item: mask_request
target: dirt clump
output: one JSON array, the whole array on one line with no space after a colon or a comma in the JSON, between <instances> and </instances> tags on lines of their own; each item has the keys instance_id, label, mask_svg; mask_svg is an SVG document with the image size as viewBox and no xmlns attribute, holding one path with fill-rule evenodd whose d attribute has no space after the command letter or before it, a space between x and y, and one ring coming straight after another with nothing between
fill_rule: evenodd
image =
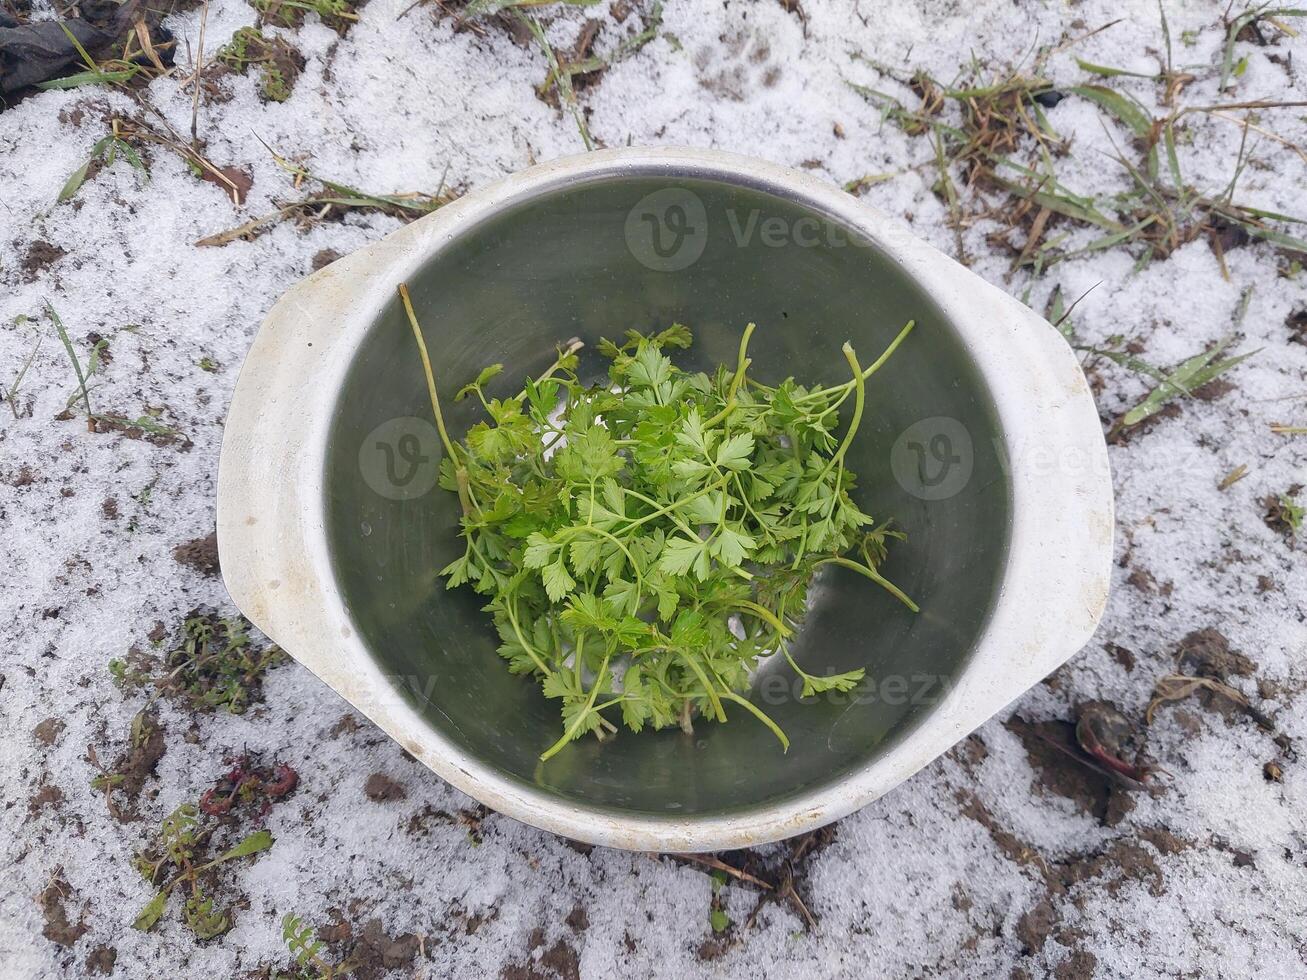
<instances>
[{"instance_id":1,"label":"dirt clump","mask_svg":"<svg viewBox=\"0 0 1307 980\"><path fill-rule=\"evenodd\" d=\"M543 928L537 927L529 934L527 957L523 962L505 965L499 974L500 980L580 980L579 955L566 940L561 938L547 947Z\"/></svg>"},{"instance_id":2,"label":"dirt clump","mask_svg":"<svg viewBox=\"0 0 1307 980\"><path fill-rule=\"evenodd\" d=\"M87 974L107 975L112 974L116 962L117 952L116 948L106 945L96 946L88 955L85 963Z\"/></svg>"},{"instance_id":3,"label":"dirt clump","mask_svg":"<svg viewBox=\"0 0 1307 980\"><path fill-rule=\"evenodd\" d=\"M146 711L138 714L133 721L129 745L110 766L103 766L93 745L88 745L86 759L100 773L92 781L92 788L103 792L110 815L124 823L141 819L134 805L141 795L148 780L155 775L158 763L167 751L165 733L156 712ZM120 798L129 805L125 808L119 805Z\"/></svg>"},{"instance_id":4,"label":"dirt clump","mask_svg":"<svg viewBox=\"0 0 1307 980\"><path fill-rule=\"evenodd\" d=\"M81 914L74 925L69 915L68 906L76 903L76 896L68 882L64 879L61 868L56 870L52 881L36 898L44 919L42 934L53 943L66 947L72 946L89 930Z\"/></svg>"},{"instance_id":5,"label":"dirt clump","mask_svg":"<svg viewBox=\"0 0 1307 980\"><path fill-rule=\"evenodd\" d=\"M220 570L216 530L207 535L177 545L172 552L174 560L203 574L209 576L218 574Z\"/></svg>"},{"instance_id":6,"label":"dirt clump","mask_svg":"<svg viewBox=\"0 0 1307 980\"><path fill-rule=\"evenodd\" d=\"M61 718L49 717L38 723L33 729L33 737L40 743L46 746L53 746L67 726Z\"/></svg>"},{"instance_id":7,"label":"dirt clump","mask_svg":"<svg viewBox=\"0 0 1307 980\"><path fill-rule=\"evenodd\" d=\"M364 924L358 941L348 959L356 965L352 975L362 980L377 980L395 970L402 970L412 964L419 952L419 939L414 933L406 933L393 938L386 933L379 919L373 918Z\"/></svg>"},{"instance_id":8,"label":"dirt clump","mask_svg":"<svg viewBox=\"0 0 1307 980\"><path fill-rule=\"evenodd\" d=\"M1177 654L1177 662L1180 669L1189 673L1226 682L1231 676L1252 677L1256 667L1252 660L1231 648L1229 641L1218 629L1209 627L1190 632L1180 642Z\"/></svg>"},{"instance_id":9,"label":"dirt clump","mask_svg":"<svg viewBox=\"0 0 1307 980\"><path fill-rule=\"evenodd\" d=\"M328 248L324 248L315 253L311 260L311 268L314 272L319 271L342 257L338 251Z\"/></svg>"},{"instance_id":10,"label":"dirt clump","mask_svg":"<svg viewBox=\"0 0 1307 980\"><path fill-rule=\"evenodd\" d=\"M390 777L382 773L373 773L367 778L364 788L365 795L374 802L390 802L404 799L407 795L407 791L403 785Z\"/></svg>"},{"instance_id":11,"label":"dirt clump","mask_svg":"<svg viewBox=\"0 0 1307 980\"><path fill-rule=\"evenodd\" d=\"M58 786L48 783L42 783L29 799L28 804L29 815L35 817L48 808L56 811L62 807L65 801L64 793Z\"/></svg>"},{"instance_id":12,"label":"dirt clump","mask_svg":"<svg viewBox=\"0 0 1307 980\"><path fill-rule=\"evenodd\" d=\"M1078 706L1076 722L1057 719L1035 722L1014 716L1004 725L1019 738L1036 773L1037 784L1041 791L1070 800L1083 812L1092 816L1105 826L1116 827L1136 806L1130 794L1149 780L1153 766L1145 753L1143 736L1112 703L1092 701Z\"/></svg>"},{"instance_id":13,"label":"dirt clump","mask_svg":"<svg viewBox=\"0 0 1307 980\"><path fill-rule=\"evenodd\" d=\"M21 267L26 282L34 282L44 270L55 263L68 254L66 250L45 240L36 240L30 244L21 263Z\"/></svg>"}]
</instances>

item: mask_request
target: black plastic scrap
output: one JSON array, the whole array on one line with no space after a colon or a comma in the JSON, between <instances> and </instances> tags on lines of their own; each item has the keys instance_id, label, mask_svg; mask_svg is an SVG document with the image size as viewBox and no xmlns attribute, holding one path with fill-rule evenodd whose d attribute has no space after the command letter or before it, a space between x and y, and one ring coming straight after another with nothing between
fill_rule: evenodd
<instances>
[{"instance_id":1,"label":"black plastic scrap","mask_svg":"<svg viewBox=\"0 0 1307 980\"><path fill-rule=\"evenodd\" d=\"M119 40L138 18L148 14L136 0L121 4L102 0L79 4L82 16L78 18L22 23L7 12L0 11L0 92L11 93L66 74L68 69L81 66L81 56L66 32L71 32L83 48L92 53Z\"/></svg>"}]
</instances>

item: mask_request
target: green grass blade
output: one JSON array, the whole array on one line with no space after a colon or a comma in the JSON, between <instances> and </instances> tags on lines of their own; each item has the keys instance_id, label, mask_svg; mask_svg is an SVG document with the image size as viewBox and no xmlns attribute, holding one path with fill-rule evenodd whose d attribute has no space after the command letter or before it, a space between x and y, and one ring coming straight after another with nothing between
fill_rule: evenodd
<instances>
[{"instance_id":1,"label":"green grass blade","mask_svg":"<svg viewBox=\"0 0 1307 980\"><path fill-rule=\"evenodd\" d=\"M1307 9L1299 8L1277 8L1273 9L1255 8L1242 14L1231 23L1226 40L1222 62L1218 91L1225 89L1233 69L1233 57L1237 36L1247 24L1264 18L1294 16L1307 16Z\"/></svg>"},{"instance_id":2,"label":"green grass blade","mask_svg":"<svg viewBox=\"0 0 1307 980\"><path fill-rule=\"evenodd\" d=\"M1214 379L1255 354L1256 350L1237 356L1220 360L1216 359L1234 340L1227 338L1208 350L1189 358L1176 367L1157 388L1123 417L1119 425L1124 428L1135 425L1156 413L1169 401L1181 394L1190 394L1196 388Z\"/></svg>"},{"instance_id":3,"label":"green grass blade","mask_svg":"<svg viewBox=\"0 0 1307 980\"><path fill-rule=\"evenodd\" d=\"M71 29L65 23L61 21L60 26L63 32L79 54L85 64L89 70L94 72L99 70L95 61L90 55Z\"/></svg>"},{"instance_id":4,"label":"green grass blade","mask_svg":"<svg viewBox=\"0 0 1307 980\"><path fill-rule=\"evenodd\" d=\"M1162 129L1163 142L1171 178L1173 182L1175 191L1182 206L1187 206L1187 196L1178 157L1172 124L1168 122Z\"/></svg>"},{"instance_id":5,"label":"green grass blade","mask_svg":"<svg viewBox=\"0 0 1307 980\"><path fill-rule=\"evenodd\" d=\"M1145 138L1149 136L1152 126L1152 119L1140 103L1132 98L1101 85L1081 85L1069 87L1066 91L1094 102L1114 116L1136 135Z\"/></svg>"},{"instance_id":6,"label":"green grass blade","mask_svg":"<svg viewBox=\"0 0 1307 980\"><path fill-rule=\"evenodd\" d=\"M1252 351L1213 363L1195 373L1189 380L1191 389L1200 387L1241 363L1261 351L1261 347Z\"/></svg>"},{"instance_id":7,"label":"green grass blade","mask_svg":"<svg viewBox=\"0 0 1307 980\"><path fill-rule=\"evenodd\" d=\"M149 179L148 169L135 149L121 139L115 139L116 146L123 154L130 165L145 175L147 183Z\"/></svg>"},{"instance_id":8,"label":"green grass blade","mask_svg":"<svg viewBox=\"0 0 1307 980\"><path fill-rule=\"evenodd\" d=\"M1158 75L1137 72L1100 65L1088 62L1079 58L1075 58L1077 65L1083 70L1102 77L1115 77L1122 76L1149 79L1156 79Z\"/></svg>"},{"instance_id":9,"label":"green grass blade","mask_svg":"<svg viewBox=\"0 0 1307 980\"><path fill-rule=\"evenodd\" d=\"M69 177L56 199L56 203L64 203L74 196L86 179L91 163L103 153L105 149L113 140L113 136L106 136L95 144L88 159Z\"/></svg>"},{"instance_id":10,"label":"green grass blade","mask_svg":"<svg viewBox=\"0 0 1307 980\"><path fill-rule=\"evenodd\" d=\"M527 8L545 6L555 2L555 0L473 0L464 9L463 16L464 20L493 15L507 9L518 8ZM593 6L600 0L560 0L564 3L573 6Z\"/></svg>"},{"instance_id":11,"label":"green grass blade","mask_svg":"<svg viewBox=\"0 0 1307 980\"><path fill-rule=\"evenodd\" d=\"M64 90L91 84L117 84L127 81L136 75L141 69L134 67L130 69L107 71L102 71L98 69L89 70L66 76L37 83L36 87L43 90Z\"/></svg>"},{"instance_id":12,"label":"green grass blade","mask_svg":"<svg viewBox=\"0 0 1307 980\"><path fill-rule=\"evenodd\" d=\"M1307 219L1301 218L1287 214L1260 209L1246 205L1240 205L1239 210L1248 215L1270 220L1276 220L1294 224L1307 224Z\"/></svg>"},{"instance_id":13,"label":"green grass blade","mask_svg":"<svg viewBox=\"0 0 1307 980\"><path fill-rule=\"evenodd\" d=\"M1307 240L1302 239L1276 230L1245 223L1241 223L1249 235L1269 242L1289 250L1307 253Z\"/></svg>"},{"instance_id":14,"label":"green grass blade","mask_svg":"<svg viewBox=\"0 0 1307 980\"><path fill-rule=\"evenodd\" d=\"M46 309L56 328L59 337L73 365L86 411L88 417L92 413L86 381L86 377L67 332L60 318L50 302L46 301Z\"/></svg>"},{"instance_id":15,"label":"green grass blade","mask_svg":"<svg viewBox=\"0 0 1307 980\"><path fill-rule=\"evenodd\" d=\"M26 374L38 353L44 337L38 332L36 336L36 341L31 351L18 372L5 397L10 405L15 418L19 417L15 400L17 393Z\"/></svg>"},{"instance_id":16,"label":"green grass blade","mask_svg":"<svg viewBox=\"0 0 1307 980\"><path fill-rule=\"evenodd\" d=\"M1092 208L1071 197L1047 191L1025 187L1019 183L995 176L996 182L1005 189L1017 196L1028 199L1052 211L1077 220L1102 227L1110 231L1117 232L1123 230L1119 223L1108 218Z\"/></svg>"}]
</instances>

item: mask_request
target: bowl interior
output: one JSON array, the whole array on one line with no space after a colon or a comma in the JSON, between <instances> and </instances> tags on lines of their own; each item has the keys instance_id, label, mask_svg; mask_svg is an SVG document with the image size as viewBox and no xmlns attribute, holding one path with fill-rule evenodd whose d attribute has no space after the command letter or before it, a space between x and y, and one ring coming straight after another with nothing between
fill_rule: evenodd
<instances>
[{"instance_id":1,"label":"bowl interior","mask_svg":"<svg viewBox=\"0 0 1307 980\"><path fill-rule=\"evenodd\" d=\"M893 546L883 572L921 604L917 615L857 573L826 569L793 652L811 673L866 667L868 678L855 693L803 700L791 669L772 661L759 672L752 696L786 731L792 743L786 754L766 729L737 707L727 725L699 721L692 736L676 730L577 741L543 765L537 757L561 732L558 705L543 698L536 683L508 674L481 598L467 588L447 592L436 572L460 554L455 496L429 484L439 451L414 341L397 301L386 306L357 352L338 402L325 463L332 570L363 641L394 684L442 735L505 776L554 796L602 810L691 817L765 806L830 783L874 759L921 721L949 690L986 622L1006 558L1011 503L994 406L958 335L930 297L888 256L810 200L742 180L677 178L637 171L535 194L468 228L440 249L408 280L455 438L481 417L470 399L454 405L451 394L491 362L506 365L489 390L505 397L553 360L556 345L576 336L587 343L581 370L597 377L607 363L592 351L597 339L684 322L693 328L697 342L677 362L695 369L733 362L741 328L754 320L751 373L767 381L842 382L849 375L839 347L850 339L865 364L880 353L909 318L918 329L868 385L868 411L847 460L860 479L857 503L879 520L892 517L909 539ZM945 464L969 467L970 477L941 495L928 484ZM924 483L902 478L904 459L918 461ZM953 436L943 447L932 441L942 423Z\"/></svg>"}]
</instances>

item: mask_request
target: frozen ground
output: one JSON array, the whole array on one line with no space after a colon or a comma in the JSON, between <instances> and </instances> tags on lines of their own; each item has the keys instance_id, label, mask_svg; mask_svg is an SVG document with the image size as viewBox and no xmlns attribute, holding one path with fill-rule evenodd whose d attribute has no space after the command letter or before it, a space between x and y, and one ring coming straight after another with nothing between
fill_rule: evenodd
<instances>
[{"instance_id":1,"label":"frozen ground","mask_svg":"<svg viewBox=\"0 0 1307 980\"><path fill-rule=\"evenodd\" d=\"M986 3L668 2L658 37L579 94L595 138L607 145L676 143L736 150L807 169L838 184L883 173L863 194L936 245L1041 309L1056 284L1070 298L1101 282L1073 312L1078 343L1103 346L1122 334L1148 362L1169 366L1236 331L1235 351L1260 351L1214 386L1111 448L1119 515L1114 592L1099 635L1067 666L898 790L812 841L722 857L777 884L789 878L818 924L807 930L794 902L765 903L749 922L760 892L734 878L717 892L703 866L576 846L482 810L417 764L294 663L268 672L261 701L241 716L158 702L162 743L132 756L128 728L147 695L112 684L107 662L173 640L191 608L234 612L218 578L172 550L213 530L215 474L224 413L243 355L265 310L327 250L343 253L391 232L398 219L370 212L314 224L280 223L253 240L202 249L192 243L299 197L260 140L318 173L373 192L461 190L582 147L574 119L536 97L543 57L496 24L458 32L436 4L370 0L343 38L312 15L286 36L306 60L289 102L260 102L256 75L215 77L197 116L208 159L253 177L241 207L162 146L148 148L149 182L123 159L92 174L69 203L54 201L116 114L140 114L132 97L96 86L35 95L0 114L0 385L7 389L36 349L11 405L0 406L0 829L0 976L266 977L291 967L279 924L287 911L322 929L333 961L353 952L364 976L415 976L1307 976L1307 780L1295 748L1307 725L1307 568L1286 534L1266 524L1267 499L1307 481L1304 437L1272 432L1269 424L1307 422L1306 276L1267 243L1226 243L1227 280L1206 237L1135 273L1126 249L1097 250L1030 278L984 220L950 229L928 139L907 136L846 82L917 98L901 81L917 66L948 82L973 58L995 70L1121 17L1125 20L1052 56L1045 71L1062 86L1091 80L1073 58L1153 74L1163 42L1153 3ZM227 866L212 887L234 926L220 938L198 943L174 900L152 933L130 928L152 893L132 864L170 810L209 789L247 749L295 767L300 786L266 813L273 847ZM1239 654L1212 668L1249 699L1265 725L1212 692L1161 707L1146 735L1160 767L1153 793L1116 788L1040 740L1091 700L1110 700L1139 727L1156 680L1175 671L1185 636L1216 629ZM1307 43L1264 23L1265 46L1241 39L1229 92L1216 90L1226 27L1221 3L1166 3L1178 66L1195 75L1181 103L1307 98ZM1307 108L1257 112L1236 197L1268 210L1303 213ZM1059 172L1080 192L1123 190L1130 179L1108 154L1130 134L1084 100L1069 98L1047 114L1073 145ZM1179 150L1188 183L1218 194L1235 169L1243 112L1188 117ZM56 308L84 365L97 335L108 342L89 397L95 410L176 427L185 439L88 429L78 404L61 419L77 381L43 303ZM180 132L189 134L192 90L181 88L199 33L199 7L172 15L180 69L140 92ZM611 51L649 12L616 4L565 13L548 27L556 47L569 49L587 16L600 19L596 50ZM1145 377L1101 360L1092 371L1106 426L1153 386ZM223 0L208 11L207 51L257 17L241 0ZM137 765L109 811L87 748L106 766ZM1162 87L1144 78L1109 80L1157 113ZM1224 653L1208 633L1186 645L1207 658ZM1222 491L1221 479L1242 464L1247 475Z\"/></svg>"}]
</instances>

